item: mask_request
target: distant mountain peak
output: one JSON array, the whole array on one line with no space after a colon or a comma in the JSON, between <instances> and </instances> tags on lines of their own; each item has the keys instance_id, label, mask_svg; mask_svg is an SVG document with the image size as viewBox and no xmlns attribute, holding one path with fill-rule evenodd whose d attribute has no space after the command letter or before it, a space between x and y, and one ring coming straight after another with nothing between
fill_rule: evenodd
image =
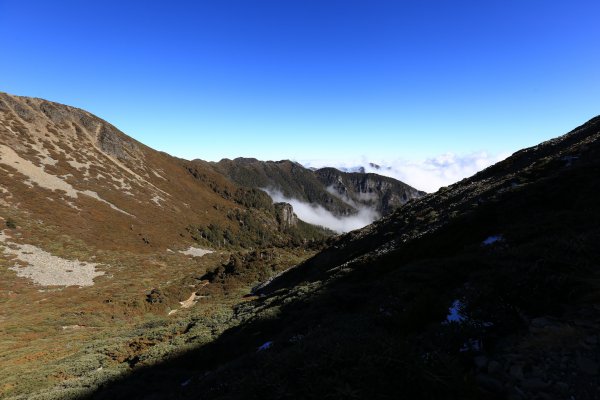
<instances>
[{"instance_id":1,"label":"distant mountain peak","mask_svg":"<svg viewBox=\"0 0 600 400\"><path fill-rule=\"evenodd\" d=\"M227 176L236 183L248 187L266 189L276 201L287 201L295 204L295 209L298 217L312 223L322 224L328 228L340 231L356 228L357 224L344 224L341 219L356 217L360 227L383 215L387 215L411 199L421 197L424 193L392 178L364 172L364 167L357 171L347 172L333 167L315 168L307 168L300 164L289 160L273 161L260 161L255 159L237 158L233 160L225 159L212 164L217 171Z\"/></svg>"}]
</instances>

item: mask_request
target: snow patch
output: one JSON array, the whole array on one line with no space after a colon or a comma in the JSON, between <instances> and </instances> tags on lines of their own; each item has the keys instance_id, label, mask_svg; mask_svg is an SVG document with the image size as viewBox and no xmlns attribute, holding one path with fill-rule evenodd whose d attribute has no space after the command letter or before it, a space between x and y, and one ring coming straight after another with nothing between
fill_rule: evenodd
<instances>
[{"instance_id":1,"label":"snow patch","mask_svg":"<svg viewBox=\"0 0 600 400\"><path fill-rule=\"evenodd\" d=\"M189 382L190 384L192 379L191 378L186 380L180 384L181 387L185 387L185 386L189 385Z\"/></svg>"},{"instance_id":2,"label":"snow patch","mask_svg":"<svg viewBox=\"0 0 600 400\"><path fill-rule=\"evenodd\" d=\"M466 320L466 315L465 317L462 313L463 308L464 310L464 304L458 299L454 301L453 302L448 311L448 316L447 314L446 321L447 323L454 322L458 323L462 322Z\"/></svg>"},{"instance_id":3,"label":"snow patch","mask_svg":"<svg viewBox=\"0 0 600 400\"><path fill-rule=\"evenodd\" d=\"M196 304L198 298L201 298L201 296L198 296L194 291L187 300L180 302L181 308L189 308Z\"/></svg>"},{"instance_id":4,"label":"snow patch","mask_svg":"<svg viewBox=\"0 0 600 400\"><path fill-rule=\"evenodd\" d=\"M503 241L503 236L501 235L492 235L485 239L482 243L482 245L487 246L500 241Z\"/></svg>"},{"instance_id":5,"label":"snow patch","mask_svg":"<svg viewBox=\"0 0 600 400\"><path fill-rule=\"evenodd\" d=\"M268 341L258 347L257 352L264 351L272 347L273 343L273 341Z\"/></svg>"},{"instance_id":6,"label":"snow patch","mask_svg":"<svg viewBox=\"0 0 600 400\"><path fill-rule=\"evenodd\" d=\"M89 171L88 171L92 164L89 160L85 163L81 163L76 160L72 159L74 160L67 160L67 163L72 167L80 171L84 169L84 175L87 176L89 175Z\"/></svg>"}]
</instances>

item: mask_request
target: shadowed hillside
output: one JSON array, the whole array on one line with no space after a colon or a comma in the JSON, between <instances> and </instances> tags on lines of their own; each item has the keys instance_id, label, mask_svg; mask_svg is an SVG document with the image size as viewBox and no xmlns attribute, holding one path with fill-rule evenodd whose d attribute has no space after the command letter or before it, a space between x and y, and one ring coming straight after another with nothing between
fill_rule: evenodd
<instances>
[{"instance_id":1,"label":"shadowed hillside","mask_svg":"<svg viewBox=\"0 0 600 400\"><path fill-rule=\"evenodd\" d=\"M367 228L338 237L322 252L254 290L258 298L235 307L234 318L237 322L214 342L200 346L165 363L136 370L121 380L107 384L88 397L95 399L130 398L241 399L289 398L532 399L596 399L599 391L600 272L598 268L600 231L600 118L596 118L564 136L521 151L476 175L409 204Z\"/></svg>"},{"instance_id":2,"label":"shadowed hillside","mask_svg":"<svg viewBox=\"0 0 600 400\"><path fill-rule=\"evenodd\" d=\"M600 232L600 118L596 118L566 135L522 151L468 179L409 202L364 229L327 239L329 233L299 221L288 203L273 204L268 195L254 187L240 186L218 172L212 163L180 160L147 148L86 111L50 102L1 94L0 99L0 312L0 397L14 399L261 398L562 399L596 399L599 389L600 274L598 269ZM311 172L325 188L340 181L347 192L368 193L368 177L327 169ZM283 162L274 170L297 168L291 163Z\"/></svg>"}]
</instances>

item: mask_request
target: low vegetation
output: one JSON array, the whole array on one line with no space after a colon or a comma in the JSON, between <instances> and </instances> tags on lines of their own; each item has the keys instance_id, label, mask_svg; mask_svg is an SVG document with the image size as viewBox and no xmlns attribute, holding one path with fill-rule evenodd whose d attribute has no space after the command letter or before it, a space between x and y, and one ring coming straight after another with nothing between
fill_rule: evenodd
<instances>
[{"instance_id":1,"label":"low vegetation","mask_svg":"<svg viewBox=\"0 0 600 400\"><path fill-rule=\"evenodd\" d=\"M8 217L5 221L5 224L7 228L11 229L15 229L17 228L17 224L13 219L9 218Z\"/></svg>"},{"instance_id":2,"label":"low vegetation","mask_svg":"<svg viewBox=\"0 0 600 400\"><path fill-rule=\"evenodd\" d=\"M128 377L95 391L92 398L99 399L154 393L166 398L207 398L212 399L253 398L405 398L440 399L568 398L595 399L600 385L596 378L600 363L598 329L600 293L597 242L600 238L600 189L597 177L600 157L598 119L565 137L520 153L466 181L410 204L369 228L340 237L314 257L255 289L248 302L235 305L230 327L216 339L158 365L133 371ZM253 260L234 260L202 277L220 285L243 279Z\"/></svg>"},{"instance_id":3,"label":"low vegetation","mask_svg":"<svg viewBox=\"0 0 600 400\"><path fill-rule=\"evenodd\" d=\"M91 189L107 202L85 195L65 201L64 192L28 186L18 171L1 162L0 216L5 223L0 248L29 244L62 259L94 264L101 273L90 286L40 286L13 271L21 265L10 250L0 252L0 397L14 399L202 398L207 399L335 398L504 399L598 398L600 363L600 273L598 269L600 230L600 117L563 137L522 151L468 179L408 203L373 225L338 237L325 230L296 221L284 205L275 206L264 192L234 184L200 161L186 162L153 152L85 112L33 99L24 99L0 94L0 109L7 122L0 126L0 139L14 146L34 167L64 178L81 193ZM83 162L64 158L71 139L97 140L88 134L96 127L101 138L88 149L91 155L101 145L105 162L82 168ZM44 148L41 126L61 147ZM191 246L213 250L200 257L181 252ZM120 190L100 190L109 183ZM131 217L107 205L130 211ZM24 143L15 143L15 130Z\"/></svg>"}]
</instances>

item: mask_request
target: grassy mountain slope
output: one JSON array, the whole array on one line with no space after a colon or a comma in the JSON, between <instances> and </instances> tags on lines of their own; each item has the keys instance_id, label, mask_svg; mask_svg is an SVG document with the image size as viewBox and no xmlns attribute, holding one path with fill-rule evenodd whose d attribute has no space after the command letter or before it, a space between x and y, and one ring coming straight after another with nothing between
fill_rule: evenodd
<instances>
[{"instance_id":1,"label":"grassy mountain slope","mask_svg":"<svg viewBox=\"0 0 600 400\"><path fill-rule=\"evenodd\" d=\"M241 227L227 215L232 209L250 208L272 214L270 198L259 192L240 188L207 166L178 159L151 149L128 137L106 122L82 110L38 99L24 98L3 94L0 98L0 110L2 117L0 128L0 149L2 156L2 187L11 193L4 196L4 202L32 213L43 220L100 248L141 251L191 243L187 225L206 226L214 223L237 234ZM182 244L181 235L186 239Z\"/></svg>"},{"instance_id":2,"label":"grassy mountain slope","mask_svg":"<svg viewBox=\"0 0 600 400\"><path fill-rule=\"evenodd\" d=\"M566 135L520 152L476 175L406 205L379 222L337 238L325 250L255 290L259 298L235 307L234 324L214 342L202 345L165 363L140 369L120 381L105 385L88 398L142 398L150 393L157 398L213 399L252 398L300 398L521 399L594 399L598 397L600 358L600 265L600 211L600 116Z\"/></svg>"},{"instance_id":3,"label":"grassy mountain slope","mask_svg":"<svg viewBox=\"0 0 600 400\"><path fill-rule=\"evenodd\" d=\"M127 136L110 124L83 110L43 100L0 93L0 335L0 397L22 395L29 398L33 392L72 380L84 371L95 371L104 359L107 364L102 377L129 368L145 357L158 359L173 350L179 334L193 316L210 320L230 312L231 304L242 300L251 285L311 255L329 233L295 220L284 205L275 205L264 192L238 186L206 164L178 159L149 148ZM228 264L238 259L239 278L216 290L203 276ZM163 328L150 338L135 330L147 324ZM220 328L215 327L207 337L218 334ZM158 353L143 356L151 348ZM204 249L212 252L201 257Z\"/></svg>"}]
</instances>

